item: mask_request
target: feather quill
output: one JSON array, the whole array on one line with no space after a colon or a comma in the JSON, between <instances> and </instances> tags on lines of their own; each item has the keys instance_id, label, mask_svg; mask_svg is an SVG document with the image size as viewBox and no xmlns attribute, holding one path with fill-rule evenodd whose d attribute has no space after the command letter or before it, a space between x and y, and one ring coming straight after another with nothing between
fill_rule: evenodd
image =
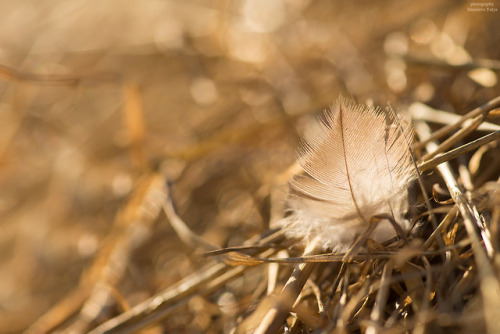
<instances>
[{"instance_id":1,"label":"feather quill","mask_svg":"<svg viewBox=\"0 0 500 334\"><path fill-rule=\"evenodd\" d=\"M394 115L379 108L370 108L340 97L334 106L327 112L317 134L304 144L298 161L304 172L292 177L290 183L289 206L292 212L284 221L285 231L289 237L302 239L308 248L321 248L325 250L344 251L352 244L354 238L366 230L371 218L377 215L389 214L398 225L407 230L408 224L404 217L408 204L408 187L415 178L416 173L412 164L408 143L412 137L412 128L408 123L401 125ZM376 241L382 242L396 235L396 230L389 220L382 220L371 236Z\"/></svg>"}]
</instances>

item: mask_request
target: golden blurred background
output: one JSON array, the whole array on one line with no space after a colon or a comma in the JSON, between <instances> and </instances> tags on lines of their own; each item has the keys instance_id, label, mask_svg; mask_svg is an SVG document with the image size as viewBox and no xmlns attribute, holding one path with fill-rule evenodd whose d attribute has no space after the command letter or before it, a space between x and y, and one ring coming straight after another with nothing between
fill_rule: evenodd
<instances>
[{"instance_id":1,"label":"golden blurred background","mask_svg":"<svg viewBox=\"0 0 500 334\"><path fill-rule=\"evenodd\" d=\"M113 217L122 208L147 165L162 163L173 185L173 195L180 215L196 233L221 247L239 245L249 237L268 228L271 212L270 185L294 163L301 136L307 136L307 125L342 93L368 103L385 106L390 103L401 113L410 102L419 101L444 110L463 113L497 96L500 49L500 19L498 12L471 12L471 2L450 0L396 1L243 0L231 1L174 0L110 1L58 0L4 0L0 2L0 268L0 332L17 333L25 329L60 300L75 290L103 243L114 236ZM131 306L185 276L202 262L179 239L162 215L133 255L118 289ZM194 318L184 312L167 324L165 331L191 333L224 331L208 318ZM200 304L187 304L188 310Z\"/></svg>"}]
</instances>

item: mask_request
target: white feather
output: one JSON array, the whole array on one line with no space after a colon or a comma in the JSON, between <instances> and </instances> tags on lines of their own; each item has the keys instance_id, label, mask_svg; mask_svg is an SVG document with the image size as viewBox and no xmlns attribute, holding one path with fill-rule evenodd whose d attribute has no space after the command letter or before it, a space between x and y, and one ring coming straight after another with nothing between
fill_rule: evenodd
<instances>
[{"instance_id":1,"label":"white feather","mask_svg":"<svg viewBox=\"0 0 500 334\"><path fill-rule=\"evenodd\" d=\"M375 215L388 214L405 230L408 224L404 217L407 205L407 188L415 176L408 145L413 133L409 124L400 126L391 114L377 108L369 108L346 99L340 98L326 114L319 133L305 144L299 162L305 173L296 175L291 179L289 204L292 214L284 220L284 228L289 237L302 239L309 248L313 245L325 249L344 251L351 245L355 236L362 233L367 229L369 220ZM396 235L395 229L387 219L379 223L371 238L380 242L384 241Z\"/></svg>"}]
</instances>

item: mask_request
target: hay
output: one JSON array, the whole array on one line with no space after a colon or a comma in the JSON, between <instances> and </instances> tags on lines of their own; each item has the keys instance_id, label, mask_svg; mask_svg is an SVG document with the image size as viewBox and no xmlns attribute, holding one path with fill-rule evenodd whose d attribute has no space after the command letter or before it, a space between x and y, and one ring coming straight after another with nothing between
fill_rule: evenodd
<instances>
[{"instance_id":1,"label":"hay","mask_svg":"<svg viewBox=\"0 0 500 334\"><path fill-rule=\"evenodd\" d=\"M132 2L125 6L116 0L100 6L65 7L63 0L39 7L22 2L2 3L4 31L17 31L22 37L2 33L0 61L0 201L1 225L0 332L43 333L57 331L104 333L149 332L209 333L278 332L351 333L498 332L500 319L498 261L500 220L498 123L498 14L467 11L471 4L451 1L361 3L308 1L286 2L237 1L222 4L193 1ZM285 238L275 223L286 214L287 181L298 170L294 162L300 138L310 138L315 118L342 92L372 106L394 104L394 109L413 123L416 133L412 149L422 178L409 191L411 205L407 216L413 225L405 237L379 244L366 237L347 254L304 254L298 242ZM16 19L16 13L38 24Z\"/></svg>"}]
</instances>

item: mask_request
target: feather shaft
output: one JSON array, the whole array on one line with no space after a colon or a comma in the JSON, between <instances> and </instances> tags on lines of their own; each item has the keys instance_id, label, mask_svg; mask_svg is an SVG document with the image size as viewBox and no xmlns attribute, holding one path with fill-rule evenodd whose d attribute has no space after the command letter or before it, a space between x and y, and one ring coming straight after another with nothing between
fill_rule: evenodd
<instances>
[{"instance_id":1,"label":"feather shaft","mask_svg":"<svg viewBox=\"0 0 500 334\"><path fill-rule=\"evenodd\" d=\"M357 235L361 234L368 226L371 218L378 215L387 214L404 229L408 223L404 218L407 205L407 190L416 173L411 163L411 156L406 138L412 139L412 127L408 124L398 126L394 115L377 108L369 108L340 97L334 106L328 111L320 125L320 131L304 142L298 162L304 171L292 177L290 181L290 192L289 203L292 214L283 221L288 236L304 240L308 247L314 243L323 249L346 250ZM384 220L379 223L372 236L375 240L382 241L395 235L395 230L389 221Z\"/></svg>"}]
</instances>

